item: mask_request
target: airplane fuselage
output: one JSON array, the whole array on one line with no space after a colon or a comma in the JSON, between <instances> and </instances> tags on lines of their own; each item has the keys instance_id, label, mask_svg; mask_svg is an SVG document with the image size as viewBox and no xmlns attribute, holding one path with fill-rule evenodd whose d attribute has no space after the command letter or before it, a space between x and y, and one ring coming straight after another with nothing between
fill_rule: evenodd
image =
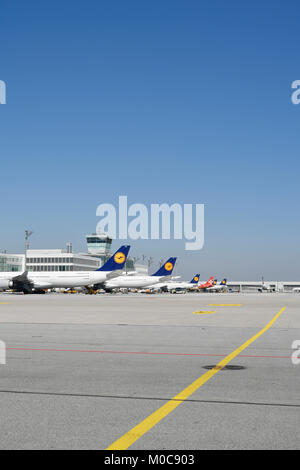
<instances>
[{"instance_id":1,"label":"airplane fuselage","mask_svg":"<svg viewBox=\"0 0 300 470\"><path fill-rule=\"evenodd\" d=\"M149 286L160 282L161 278L154 276L124 275L119 276L119 277L105 282L105 287L110 289L117 288L133 288L137 289Z\"/></svg>"},{"instance_id":2,"label":"airplane fuselage","mask_svg":"<svg viewBox=\"0 0 300 470\"><path fill-rule=\"evenodd\" d=\"M27 276L28 282L32 284L33 288L40 289L61 288L65 288L89 285L104 282L107 278L107 276L112 272L104 271L74 271L72 272L29 272ZM0 275L0 289L6 289L13 288L13 279L17 276L23 275L19 272L2 272Z\"/></svg>"}]
</instances>

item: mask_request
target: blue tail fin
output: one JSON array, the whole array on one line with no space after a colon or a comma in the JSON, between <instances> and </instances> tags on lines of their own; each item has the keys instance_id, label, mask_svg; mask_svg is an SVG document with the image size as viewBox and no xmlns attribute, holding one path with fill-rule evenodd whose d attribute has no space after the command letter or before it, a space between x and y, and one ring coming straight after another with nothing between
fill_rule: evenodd
<instances>
[{"instance_id":1,"label":"blue tail fin","mask_svg":"<svg viewBox=\"0 0 300 470\"><path fill-rule=\"evenodd\" d=\"M226 285L227 284L227 280L225 277L220 283L220 285Z\"/></svg>"},{"instance_id":2,"label":"blue tail fin","mask_svg":"<svg viewBox=\"0 0 300 470\"><path fill-rule=\"evenodd\" d=\"M214 279L213 281L213 285L216 285L217 283L217 279Z\"/></svg>"},{"instance_id":3,"label":"blue tail fin","mask_svg":"<svg viewBox=\"0 0 300 470\"><path fill-rule=\"evenodd\" d=\"M130 249L130 245L124 245L119 248L108 260L101 268L97 269L97 271L111 271L123 269Z\"/></svg>"},{"instance_id":4,"label":"blue tail fin","mask_svg":"<svg viewBox=\"0 0 300 470\"><path fill-rule=\"evenodd\" d=\"M154 276L166 276L171 275L175 265L176 259L176 258L172 257L167 260L158 271L151 275Z\"/></svg>"},{"instance_id":5,"label":"blue tail fin","mask_svg":"<svg viewBox=\"0 0 300 470\"><path fill-rule=\"evenodd\" d=\"M200 278L200 274L196 274L190 282L190 284L197 284Z\"/></svg>"}]
</instances>

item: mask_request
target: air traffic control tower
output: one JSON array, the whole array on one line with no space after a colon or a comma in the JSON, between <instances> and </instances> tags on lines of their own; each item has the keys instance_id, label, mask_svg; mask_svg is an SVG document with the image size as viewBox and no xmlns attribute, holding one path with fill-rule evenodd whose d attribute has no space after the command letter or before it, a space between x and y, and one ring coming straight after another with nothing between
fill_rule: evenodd
<instances>
[{"instance_id":1,"label":"air traffic control tower","mask_svg":"<svg viewBox=\"0 0 300 470\"><path fill-rule=\"evenodd\" d=\"M106 259L110 256L110 252L112 241L113 240L106 235L108 234L97 234L96 233L92 234L86 235L86 238L88 250L89 255L91 255L101 259L103 264Z\"/></svg>"},{"instance_id":2,"label":"air traffic control tower","mask_svg":"<svg viewBox=\"0 0 300 470\"><path fill-rule=\"evenodd\" d=\"M92 234L86 235L86 238L89 256L95 257L101 260L101 267L111 255L110 251L112 242L112 239L106 234L96 234ZM134 271L135 267L134 263L132 259L128 258L125 264L125 271Z\"/></svg>"}]
</instances>

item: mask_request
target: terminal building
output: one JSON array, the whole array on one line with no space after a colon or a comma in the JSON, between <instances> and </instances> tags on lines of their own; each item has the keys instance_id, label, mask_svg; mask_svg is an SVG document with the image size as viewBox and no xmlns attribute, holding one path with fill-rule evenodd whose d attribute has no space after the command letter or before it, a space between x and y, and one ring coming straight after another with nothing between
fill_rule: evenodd
<instances>
[{"instance_id":1,"label":"terminal building","mask_svg":"<svg viewBox=\"0 0 300 470\"><path fill-rule=\"evenodd\" d=\"M266 281L262 282L252 281L231 281L227 283L228 287L231 292L249 292L247 293L268 290L271 292L291 292L295 289L300 289L300 281Z\"/></svg>"},{"instance_id":2,"label":"terminal building","mask_svg":"<svg viewBox=\"0 0 300 470\"><path fill-rule=\"evenodd\" d=\"M27 250L27 271L32 272L68 271L95 270L101 266L101 260L84 254L75 254L63 249L44 249L42 250Z\"/></svg>"},{"instance_id":3,"label":"terminal building","mask_svg":"<svg viewBox=\"0 0 300 470\"><path fill-rule=\"evenodd\" d=\"M88 234L86 238L88 253L73 253L72 247L72 243L67 243L66 249L45 249L39 250L27 249L26 266L28 271L38 272L63 271L78 271L95 270L102 266L109 257L112 240L105 234Z\"/></svg>"},{"instance_id":4,"label":"terminal building","mask_svg":"<svg viewBox=\"0 0 300 470\"><path fill-rule=\"evenodd\" d=\"M95 270L102 266L111 255L111 249L112 239L105 234L86 234L87 252L83 253L73 253L72 244L68 242L65 249L27 249L26 254L26 269L30 272L54 272ZM0 253L0 272L21 272L25 270L25 254L17 255L4 253ZM130 271L135 269L133 260L129 258L126 263L125 270Z\"/></svg>"},{"instance_id":5,"label":"terminal building","mask_svg":"<svg viewBox=\"0 0 300 470\"><path fill-rule=\"evenodd\" d=\"M0 253L0 272L15 272L24 271L25 259L25 258L24 254L14 254Z\"/></svg>"}]
</instances>

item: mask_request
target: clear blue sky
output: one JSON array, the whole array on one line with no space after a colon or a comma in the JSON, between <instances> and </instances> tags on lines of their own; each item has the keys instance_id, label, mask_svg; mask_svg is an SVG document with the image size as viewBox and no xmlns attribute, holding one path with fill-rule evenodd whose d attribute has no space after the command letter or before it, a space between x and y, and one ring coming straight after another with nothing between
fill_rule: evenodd
<instances>
[{"instance_id":1,"label":"clear blue sky","mask_svg":"<svg viewBox=\"0 0 300 470\"><path fill-rule=\"evenodd\" d=\"M1 5L0 29L1 49L0 79L7 83L7 105L0 105L1 171L1 221L0 248L15 252L23 251L23 232L26 227L35 231L30 243L32 248L62 248L69 239L77 250L85 249L84 234L95 231L97 205L103 202L117 202L118 195L127 194L130 203L206 203L205 247L201 252L185 252L183 242L133 242L132 255L151 254L156 260L169 255L179 256L178 272L188 279L197 271L204 278L212 274L235 279L300 279L299 233L300 107L291 104L291 82L300 78L300 59L299 1L259 1L243 2L235 0L141 1L25 1L4 0Z\"/></svg>"}]
</instances>

